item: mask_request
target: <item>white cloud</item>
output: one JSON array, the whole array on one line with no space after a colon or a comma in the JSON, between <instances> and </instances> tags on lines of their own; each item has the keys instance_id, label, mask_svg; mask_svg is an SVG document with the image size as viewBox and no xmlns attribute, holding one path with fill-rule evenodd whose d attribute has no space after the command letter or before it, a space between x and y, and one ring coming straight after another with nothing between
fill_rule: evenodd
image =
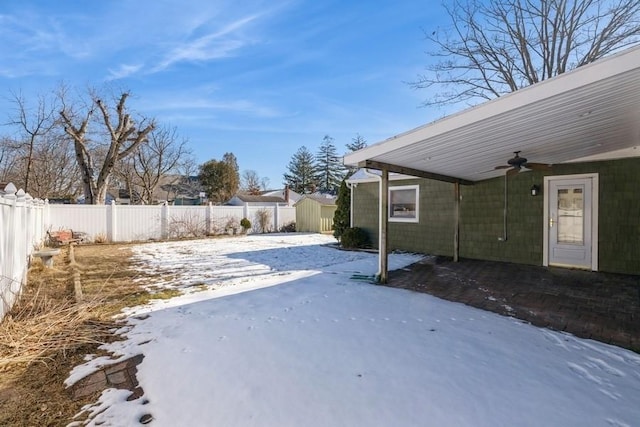
<instances>
[{"instance_id":1,"label":"white cloud","mask_svg":"<svg viewBox=\"0 0 640 427\"><path fill-rule=\"evenodd\" d=\"M212 33L181 44L173 48L166 56L153 70L155 72L163 70L176 63L183 62L206 61L230 56L235 51L241 48L247 44L248 40L238 33L250 23L256 19L260 15L251 15L227 24L219 30Z\"/></svg>"},{"instance_id":2,"label":"white cloud","mask_svg":"<svg viewBox=\"0 0 640 427\"><path fill-rule=\"evenodd\" d=\"M142 64L135 64L131 65L127 64L122 64L116 69L109 69L109 74L106 79L109 80L116 80L128 77L136 73L142 69Z\"/></svg>"}]
</instances>

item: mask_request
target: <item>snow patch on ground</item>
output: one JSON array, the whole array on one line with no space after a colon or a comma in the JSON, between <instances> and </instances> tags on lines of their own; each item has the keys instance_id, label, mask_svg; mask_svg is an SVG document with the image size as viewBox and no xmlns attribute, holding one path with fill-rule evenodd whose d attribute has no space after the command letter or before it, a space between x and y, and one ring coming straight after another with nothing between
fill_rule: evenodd
<instances>
[{"instance_id":1,"label":"snow patch on ground","mask_svg":"<svg viewBox=\"0 0 640 427\"><path fill-rule=\"evenodd\" d=\"M126 339L104 347L122 358L143 352L145 356L137 374L145 396L129 402L120 391L105 391L92 410L92 425L134 425L144 413L152 414L154 426L195 425L252 426L423 426L485 426L506 425L533 426L636 425L640 417L640 356L624 349L532 326L513 319L413 292L377 286L352 279L353 274L373 275L377 268L377 255L358 252L342 252L326 245L334 240L330 236L293 234L248 236L242 238L146 244L135 250L146 268L167 277L154 285L188 290L187 295L128 310L128 326L123 332ZM391 269L401 268L420 259L417 255L395 254L390 257ZM77 368L70 378L95 369L101 358L96 358Z\"/></svg>"}]
</instances>

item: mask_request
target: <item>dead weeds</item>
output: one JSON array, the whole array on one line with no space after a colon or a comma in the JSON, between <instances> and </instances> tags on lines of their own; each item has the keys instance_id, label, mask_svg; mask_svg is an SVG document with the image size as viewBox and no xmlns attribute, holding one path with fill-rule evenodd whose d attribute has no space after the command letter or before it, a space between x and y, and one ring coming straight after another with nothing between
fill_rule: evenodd
<instances>
[{"instance_id":1,"label":"dead weeds","mask_svg":"<svg viewBox=\"0 0 640 427\"><path fill-rule=\"evenodd\" d=\"M69 247L54 259L54 268L45 268L39 260L35 260L28 274L28 285L12 311L0 325L0 426L57 426L67 425L84 404L94 402L98 396L91 396L75 402L62 384L73 367L81 363L86 354L98 352L98 345L118 338L110 332L117 326L114 316L124 307L144 303L159 296L151 295L141 287L149 277L141 277L131 258L132 253L129 245L89 245L73 247L75 263L69 263ZM74 297L73 270L80 272L83 301L77 304Z\"/></svg>"}]
</instances>

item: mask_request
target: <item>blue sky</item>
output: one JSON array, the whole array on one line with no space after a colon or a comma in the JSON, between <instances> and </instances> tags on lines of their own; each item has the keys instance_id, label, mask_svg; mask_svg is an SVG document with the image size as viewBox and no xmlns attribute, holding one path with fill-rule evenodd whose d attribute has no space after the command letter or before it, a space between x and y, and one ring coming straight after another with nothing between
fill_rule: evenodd
<instances>
[{"instance_id":1,"label":"blue sky","mask_svg":"<svg viewBox=\"0 0 640 427\"><path fill-rule=\"evenodd\" d=\"M332 136L341 155L346 145L358 132L371 144L440 117L444 112L419 107L427 93L411 89L405 82L414 80L428 62L423 30L436 27L443 18L443 10L438 1L392 0L352 1L275 0L269 1L172 0L98 1L5 1L0 4L0 83L3 92L0 111L9 114L10 105L5 98L13 91L22 91L27 98L54 90L62 81L78 89L109 84L132 91L131 109L157 119L160 124L176 127L180 135L188 139L198 164L233 151L242 170L251 169L270 180L270 188L280 187L287 163L302 144L315 153L325 134Z\"/></svg>"}]
</instances>

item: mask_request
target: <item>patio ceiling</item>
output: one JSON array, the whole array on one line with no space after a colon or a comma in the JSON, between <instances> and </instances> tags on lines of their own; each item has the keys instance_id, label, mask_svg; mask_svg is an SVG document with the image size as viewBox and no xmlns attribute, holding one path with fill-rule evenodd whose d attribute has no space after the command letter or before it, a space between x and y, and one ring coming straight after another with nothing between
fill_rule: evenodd
<instances>
[{"instance_id":1,"label":"patio ceiling","mask_svg":"<svg viewBox=\"0 0 640 427\"><path fill-rule=\"evenodd\" d=\"M635 47L572 71L409 131L345 156L344 164L377 169L384 167L391 171L414 175L420 171L425 176L469 183L503 175L505 170L494 170L495 166L505 165L517 150L531 162L553 164L582 161L640 156L640 47Z\"/></svg>"}]
</instances>

